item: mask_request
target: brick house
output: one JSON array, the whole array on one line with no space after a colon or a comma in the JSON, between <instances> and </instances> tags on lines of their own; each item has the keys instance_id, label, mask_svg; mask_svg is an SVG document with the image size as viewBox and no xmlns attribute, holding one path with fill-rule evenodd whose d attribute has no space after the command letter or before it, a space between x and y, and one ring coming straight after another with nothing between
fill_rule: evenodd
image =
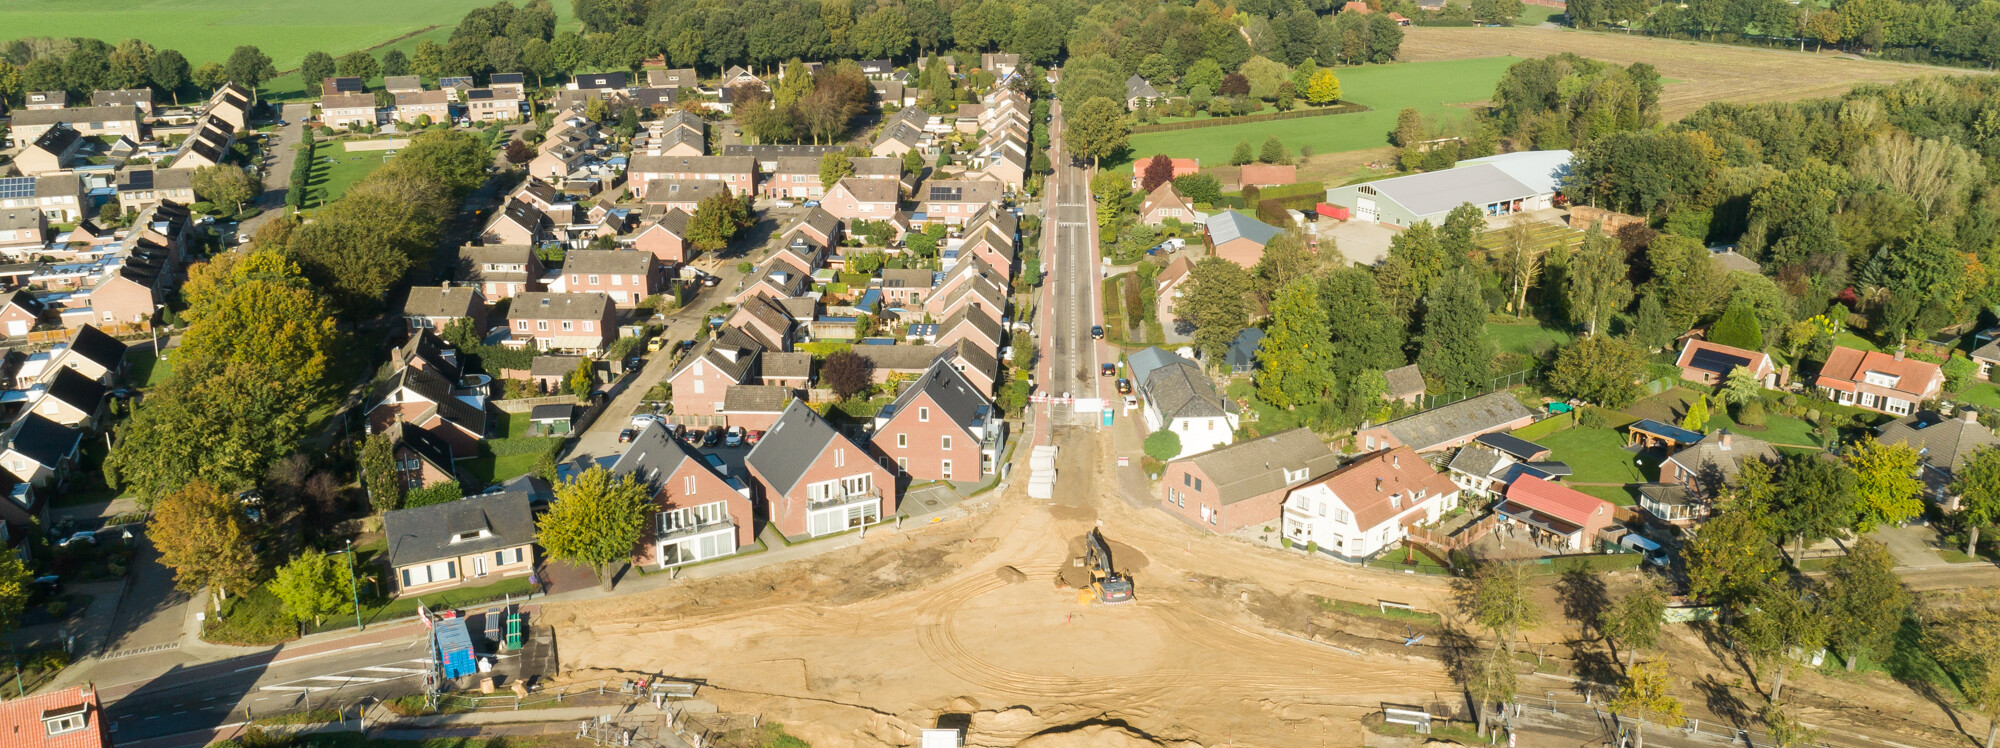
<instances>
[{"instance_id":1,"label":"brick house","mask_svg":"<svg viewBox=\"0 0 2000 748\"><path fill-rule=\"evenodd\" d=\"M1409 527L1436 523L1442 514L1458 507L1460 488L1406 446L1370 454L1319 479L1291 491L1284 501L1282 533L1296 547L1313 543L1319 551L1353 561L1375 556L1406 536Z\"/></svg>"},{"instance_id":2,"label":"brick house","mask_svg":"<svg viewBox=\"0 0 2000 748\"><path fill-rule=\"evenodd\" d=\"M858 220L878 221L891 219L895 216L899 202L900 182L889 180L848 177L843 179L823 196L820 207L843 222L850 224Z\"/></svg>"},{"instance_id":3,"label":"brick house","mask_svg":"<svg viewBox=\"0 0 2000 748\"><path fill-rule=\"evenodd\" d=\"M448 92L440 90L400 93L394 94L394 116L397 121L411 124L448 122L450 118L449 106L451 98Z\"/></svg>"},{"instance_id":4,"label":"brick house","mask_svg":"<svg viewBox=\"0 0 2000 748\"><path fill-rule=\"evenodd\" d=\"M1277 521L1286 494L1291 488L1332 471L1339 465L1339 458L1308 429L1301 428L1278 433L1168 462L1161 472L1163 508L1213 532L1227 533L1249 526Z\"/></svg>"},{"instance_id":5,"label":"brick house","mask_svg":"<svg viewBox=\"0 0 2000 748\"><path fill-rule=\"evenodd\" d=\"M444 503L386 512L381 520L388 545L385 555L396 596L420 594L457 587L478 585L530 574L535 564L535 527L527 491L502 491Z\"/></svg>"},{"instance_id":6,"label":"brick house","mask_svg":"<svg viewBox=\"0 0 2000 748\"><path fill-rule=\"evenodd\" d=\"M1740 473L1742 465L1753 459L1775 464L1782 457L1771 444L1763 440L1733 433L1726 429L1719 429L1704 436L1700 441L1681 449L1660 464L1659 482L1681 485L1698 495L1715 496Z\"/></svg>"},{"instance_id":7,"label":"brick house","mask_svg":"<svg viewBox=\"0 0 2000 748\"><path fill-rule=\"evenodd\" d=\"M519 88L510 88L496 87L470 90L465 93L467 114L468 118L474 122L510 121L521 117L520 107L522 100Z\"/></svg>"},{"instance_id":8,"label":"brick house","mask_svg":"<svg viewBox=\"0 0 2000 748\"><path fill-rule=\"evenodd\" d=\"M1537 545L1562 553L1579 553L1595 551L1594 544L1601 531L1611 526L1615 520L1615 507L1606 501L1532 475L1523 475L1508 486L1505 499L1494 508L1502 527L1526 529L1528 538Z\"/></svg>"},{"instance_id":9,"label":"brick house","mask_svg":"<svg viewBox=\"0 0 2000 748\"><path fill-rule=\"evenodd\" d=\"M771 162L771 168L765 169L759 178L758 194L781 199L817 199L826 193L819 175L820 158L809 156L778 157Z\"/></svg>"},{"instance_id":10,"label":"brick house","mask_svg":"<svg viewBox=\"0 0 2000 748\"><path fill-rule=\"evenodd\" d=\"M981 180L951 180L933 179L925 184L920 193L920 209L926 215L925 223L942 223L953 226L964 225L982 210L1000 201L1005 189L1001 183Z\"/></svg>"},{"instance_id":11,"label":"brick house","mask_svg":"<svg viewBox=\"0 0 2000 748\"><path fill-rule=\"evenodd\" d=\"M403 309L403 316L412 332L423 330L437 332L458 319L471 318L474 331L484 334L486 328L486 302L478 288L471 286L447 286L410 287Z\"/></svg>"},{"instance_id":12,"label":"brick house","mask_svg":"<svg viewBox=\"0 0 2000 748\"><path fill-rule=\"evenodd\" d=\"M1019 220L1012 212L996 204L987 207L974 216L967 226L953 256L953 261L962 261L967 257L977 257L987 265L1011 277L1016 256Z\"/></svg>"},{"instance_id":13,"label":"brick house","mask_svg":"<svg viewBox=\"0 0 2000 748\"><path fill-rule=\"evenodd\" d=\"M320 119L323 126L338 129L358 129L364 126L375 126L378 121L375 95L366 93L351 93L323 97L320 102Z\"/></svg>"},{"instance_id":14,"label":"brick house","mask_svg":"<svg viewBox=\"0 0 2000 748\"><path fill-rule=\"evenodd\" d=\"M1899 416L1908 415L1924 402L1938 397L1942 392L1943 376L1939 365L1907 358L1901 350L1894 353L1866 352L1836 345L1827 359L1814 383L1825 395L1839 403Z\"/></svg>"},{"instance_id":15,"label":"brick house","mask_svg":"<svg viewBox=\"0 0 2000 748\"><path fill-rule=\"evenodd\" d=\"M30 142L38 138L47 130L60 124L66 124L86 136L126 137L136 143L146 140L142 114L136 106L116 105L37 110L26 110L14 113L11 123L11 134L17 143Z\"/></svg>"},{"instance_id":16,"label":"brick house","mask_svg":"<svg viewBox=\"0 0 2000 748\"><path fill-rule=\"evenodd\" d=\"M879 460L915 480L977 481L996 471L1005 442L1006 427L986 395L971 381L941 358L875 416L872 443Z\"/></svg>"},{"instance_id":17,"label":"brick house","mask_svg":"<svg viewBox=\"0 0 2000 748\"><path fill-rule=\"evenodd\" d=\"M795 388L779 385L759 385L742 384L727 387L719 414L726 416L729 426L759 431L768 430L793 400L800 398L801 392Z\"/></svg>"},{"instance_id":18,"label":"brick house","mask_svg":"<svg viewBox=\"0 0 2000 748\"><path fill-rule=\"evenodd\" d=\"M1781 375L1769 356L1760 352L1689 338L1676 361L1684 379L1714 386L1722 384L1733 370L1740 367L1748 369L1766 388L1781 386Z\"/></svg>"},{"instance_id":19,"label":"brick house","mask_svg":"<svg viewBox=\"0 0 2000 748\"><path fill-rule=\"evenodd\" d=\"M1004 340L1004 331L999 322L975 309L970 304L958 308L956 312L939 324L936 345L943 347L950 347L962 341L974 346L990 355L997 355Z\"/></svg>"},{"instance_id":20,"label":"brick house","mask_svg":"<svg viewBox=\"0 0 2000 748\"><path fill-rule=\"evenodd\" d=\"M726 393L730 387L755 382L762 348L739 331L729 327L722 336L703 343L693 350L665 380L671 385L674 413L681 415L717 415L725 409Z\"/></svg>"},{"instance_id":21,"label":"brick house","mask_svg":"<svg viewBox=\"0 0 2000 748\"><path fill-rule=\"evenodd\" d=\"M544 271L533 247L523 244L510 245L465 246L458 249L457 274L462 282L480 289L484 298L489 301L512 298L520 294L541 289L541 278Z\"/></svg>"},{"instance_id":22,"label":"brick house","mask_svg":"<svg viewBox=\"0 0 2000 748\"><path fill-rule=\"evenodd\" d=\"M885 269L880 272L881 282L880 287L885 305L891 308L920 309L932 290L935 275L932 271L923 269Z\"/></svg>"},{"instance_id":23,"label":"brick house","mask_svg":"<svg viewBox=\"0 0 2000 748\"><path fill-rule=\"evenodd\" d=\"M720 475L680 440L672 437L662 425L653 422L640 431L609 471L616 476L631 475L651 488L653 514L634 554L634 564L664 568L731 555L753 544L757 529L750 490L741 479Z\"/></svg>"},{"instance_id":24,"label":"brick house","mask_svg":"<svg viewBox=\"0 0 2000 748\"><path fill-rule=\"evenodd\" d=\"M512 198L504 209L495 213L481 232L480 239L486 244L525 245L534 246L551 236L553 226L545 213L524 200Z\"/></svg>"},{"instance_id":25,"label":"brick house","mask_svg":"<svg viewBox=\"0 0 2000 748\"><path fill-rule=\"evenodd\" d=\"M1204 238L1213 255L1231 261L1246 268L1255 267L1262 258L1264 247L1281 233L1282 229L1264 223L1234 210L1225 210L1210 217L1205 224Z\"/></svg>"},{"instance_id":26,"label":"brick house","mask_svg":"<svg viewBox=\"0 0 2000 748\"><path fill-rule=\"evenodd\" d=\"M447 445L454 460L476 456L479 442L485 438L489 420L487 385L467 386L457 353L427 329L413 333L407 342L397 348L390 363L396 371L376 385L368 398L367 419L371 432L383 432L397 422L421 428Z\"/></svg>"},{"instance_id":27,"label":"brick house","mask_svg":"<svg viewBox=\"0 0 2000 748\"><path fill-rule=\"evenodd\" d=\"M104 410L104 397L108 389L105 385L72 368L61 368L45 383L35 385L28 390L24 412L32 412L59 424L87 430L93 427Z\"/></svg>"},{"instance_id":28,"label":"brick house","mask_svg":"<svg viewBox=\"0 0 2000 748\"><path fill-rule=\"evenodd\" d=\"M631 158L627 171L628 181L634 188L636 198L647 199L647 185L656 180L709 180L723 182L733 195L744 196L753 194L755 187L755 161L752 157L734 156L641 156Z\"/></svg>"},{"instance_id":29,"label":"brick house","mask_svg":"<svg viewBox=\"0 0 2000 748\"><path fill-rule=\"evenodd\" d=\"M550 290L562 293L601 293L609 297L615 306L629 308L658 291L661 280L657 258L652 253L630 250L569 250L561 274Z\"/></svg>"},{"instance_id":30,"label":"brick house","mask_svg":"<svg viewBox=\"0 0 2000 748\"><path fill-rule=\"evenodd\" d=\"M539 350L571 350L595 353L602 350L612 339L616 332L615 310L608 297L600 293L564 293L530 292L519 295L509 307L510 330L514 340L530 343Z\"/></svg>"},{"instance_id":31,"label":"brick house","mask_svg":"<svg viewBox=\"0 0 2000 748\"><path fill-rule=\"evenodd\" d=\"M870 457L869 452L814 413L803 401L794 400L743 461L774 527L788 537L814 537L845 531L882 521L896 512L897 502L895 476Z\"/></svg>"},{"instance_id":32,"label":"brick house","mask_svg":"<svg viewBox=\"0 0 2000 748\"><path fill-rule=\"evenodd\" d=\"M676 209L666 209L649 206L633 233L620 237L620 242L635 250L651 254L660 262L679 264L692 260L693 248L686 240L687 225L692 214Z\"/></svg>"},{"instance_id":33,"label":"brick house","mask_svg":"<svg viewBox=\"0 0 2000 748\"><path fill-rule=\"evenodd\" d=\"M722 181L698 179L653 179L637 191L649 206L658 206L669 211L678 210L693 216L702 200L714 196L731 193L729 186Z\"/></svg>"},{"instance_id":34,"label":"brick house","mask_svg":"<svg viewBox=\"0 0 2000 748\"><path fill-rule=\"evenodd\" d=\"M1170 181L1160 185L1148 194L1141 206L1139 213L1140 221L1149 226L1162 226L1169 218L1184 224L1193 223L1196 219L1194 209L1177 190Z\"/></svg>"}]
</instances>

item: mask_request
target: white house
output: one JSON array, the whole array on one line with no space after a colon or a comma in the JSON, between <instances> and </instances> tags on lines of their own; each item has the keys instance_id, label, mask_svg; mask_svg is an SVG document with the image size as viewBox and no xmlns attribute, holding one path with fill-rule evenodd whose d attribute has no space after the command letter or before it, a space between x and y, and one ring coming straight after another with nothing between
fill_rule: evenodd
<instances>
[{"instance_id":1,"label":"white house","mask_svg":"<svg viewBox=\"0 0 2000 748\"><path fill-rule=\"evenodd\" d=\"M1199 365L1183 357L1155 347L1132 354L1127 360L1136 388L1144 397L1143 414L1148 432L1169 430L1178 435L1182 446L1177 458L1202 453L1231 442L1239 421L1234 405L1221 395Z\"/></svg>"},{"instance_id":2,"label":"white house","mask_svg":"<svg viewBox=\"0 0 2000 748\"><path fill-rule=\"evenodd\" d=\"M1460 487L1435 470L1411 448L1400 447L1366 456L1326 476L1296 488L1285 498L1281 531L1296 547L1316 542L1318 550L1352 561L1371 557L1406 537L1406 526L1431 524L1459 505Z\"/></svg>"}]
</instances>

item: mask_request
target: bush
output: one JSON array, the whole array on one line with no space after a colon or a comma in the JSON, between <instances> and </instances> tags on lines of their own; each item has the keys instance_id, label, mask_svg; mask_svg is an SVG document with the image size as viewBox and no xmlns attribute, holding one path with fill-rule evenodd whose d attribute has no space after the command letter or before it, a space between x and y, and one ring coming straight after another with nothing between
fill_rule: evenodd
<instances>
[{"instance_id":1,"label":"bush","mask_svg":"<svg viewBox=\"0 0 2000 748\"><path fill-rule=\"evenodd\" d=\"M1603 414L1596 409L1587 407L1580 409L1579 424L1585 428L1596 429L1606 428L1607 423Z\"/></svg>"},{"instance_id":2,"label":"bush","mask_svg":"<svg viewBox=\"0 0 2000 748\"><path fill-rule=\"evenodd\" d=\"M1293 540L1288 536L1281 536L1281 546L1286 549L1291 549L1293 546Z\"/></svg>"},{"instance_id":3,"label":"bush","mask_svg":"<svg viewBox=\"0 0 2000 748\"><path fill-rule=\"evenodd\" d=\"M744 261L737 264L738 271L747 275L754 270L754 264L748 261Z\"/></svg>"},{"instance_id":4,"label":"bush","mask_svg":"<svg viewBox=\"0 0 2000 748\"><path fill-rule=\"evenodd\" d=\"M1307 552L1315 554L1318 552L1319 548L1316 541L1309 541L1306 546Z\"/></svg>"},{"instance_id":5,"label":"bush","mask_svg":"<svg viewBox=\"0 0 2000 748\"><path fill-rule=\"evenodd\" d=\"M1145 454L1163 462L1174 459L1180 452L1182 447L1180 438L1173 431L1162 429L1147 436L1144 441L1143 448Z\"/></svg>"},{"instance_id":6,"label":"bush","mask_svg":"<svg viewBox=\"0 0 2000 748\"><path fill-rule=\"evenodd\" d=\"M1736 420L1740 425L1753 428L1763 428L1766 423L1766 412L1763 403L1759 400L1753 400L1739 406Z\"/></svg>"}]
</instances>

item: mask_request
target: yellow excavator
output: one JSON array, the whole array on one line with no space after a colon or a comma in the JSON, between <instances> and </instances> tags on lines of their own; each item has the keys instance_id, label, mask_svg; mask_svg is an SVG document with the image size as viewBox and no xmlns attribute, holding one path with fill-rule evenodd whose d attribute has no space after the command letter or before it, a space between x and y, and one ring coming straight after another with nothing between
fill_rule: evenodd
<instances>
[{"instance_id":1,"label":"yellow excavator","mask_svg":"<svg viewBox=\"0 0 2000 748\"><path fill-rule=\"evenodd\" d=\"M1080 602L1088 604L1093 596L1099 602L1110 604L1126 603L1134 600L1134 587L1130 577L1115 570L1109 549L1099 530L1094 528L1086 537L1085 555L1081 560L1090 571L1091 583L1088 589L1079 591Z\"/></svg>"}]
</instances>

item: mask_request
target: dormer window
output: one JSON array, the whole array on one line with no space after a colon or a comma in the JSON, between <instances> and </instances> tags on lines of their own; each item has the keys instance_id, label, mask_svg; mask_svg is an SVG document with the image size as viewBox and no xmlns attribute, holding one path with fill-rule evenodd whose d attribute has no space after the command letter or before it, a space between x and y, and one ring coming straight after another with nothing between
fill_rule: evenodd
<instances>
[{"instance_id":1,"label":"dormer window","mask_svg":"<svg viewBox=\"0 0 2000 748\"><path fill-rule=\"evenodd\" d=\"M486 538L491 536L491 531L485 528L481 528L476 530L461 532L455 534L451 542L456 543L468 542Z\"/></svg>"},{"instance_id":2,"label":"dormer window","mask_svg":"<svg viewBox=\"0 0 2000 748\"><path fill-rule=\"evenodd\" d=\"M1390 502L1393 509L1400 509L1401 502L1401 498L1400 494L1395 494L1390 497Z\"/></svg>"},{"instance_id":3,"label":"dormer window","mask_svg":"<svg viewBox=\"0 0 2000 748\"><path fill-rule=\"evenodd\" d=\"M53 736L81 730L87 728L87 715L89 708L87 702L73 706L43 711L41 718L47 735Z\"/></svg>"},{"instance_id":4,"label":"dormer window","mask_svg":"<svg viewBox=\"0 0 2000 748\"><path fill-rule=\"evenodd\" d=\"M1900 376L1892 375L1880 372L1870 371L1864 375L1864 381L1869 384L1880 386L1895 387L1900 380Z\"/></svg>"},{"instance_id":5,"label":"dormer window","mask_svg":"<svg viewBox=\"0 0 2000 748\"><path fill-rule=\"evenodd\" d=\"M1284 469L1283 472L1286 484L1294 483L1305 480L1307 476L1307 471L1304 467L1298 470Z\"/></svg>"}]
</instances>

